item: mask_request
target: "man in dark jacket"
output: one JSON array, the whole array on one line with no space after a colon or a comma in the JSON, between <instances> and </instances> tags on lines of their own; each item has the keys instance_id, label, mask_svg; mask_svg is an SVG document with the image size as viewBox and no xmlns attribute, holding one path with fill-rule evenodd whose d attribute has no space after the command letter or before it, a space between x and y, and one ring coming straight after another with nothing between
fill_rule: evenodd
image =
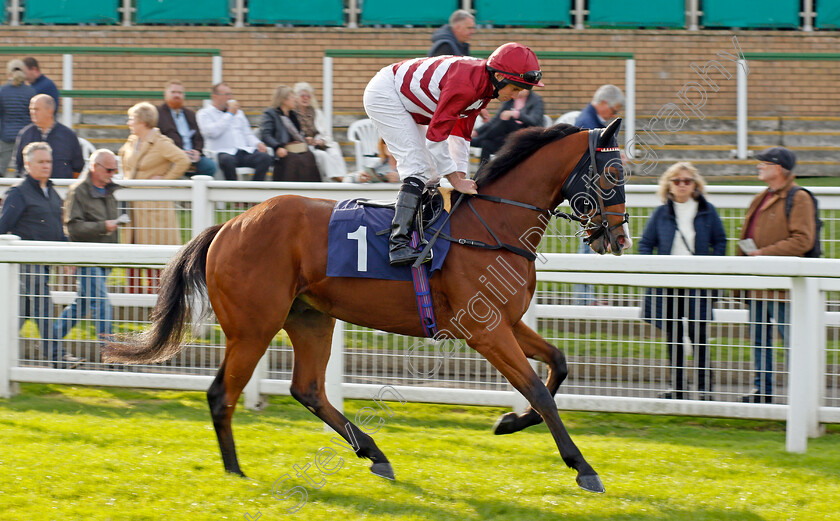
<instances>
[{"instance_id":1,"label":"man in dark jacket","mask_svg":"<svg viewBox=\"0 0 840 521\"><path fill-rule=\"evenodd\" d=\"M428 52L429 57L445 55L469 56L469 42L476 29L475 20L474 16L467 11L459 9L452 13L449 19L449 23L440 27L432 34L431 38L432 44Z\"/></svg>"},{"instance_id":2,"label":"man in dark jacket","mask_svg":"<svg viewBox=\"0 0 840 521\"><path fill-rule=\"evenodd\" d=\"M162 134L172 139L174 143L186 153L193 165L196 175L206 175L213 176L216 170L216 164L212 159L203 156L204 140L198 127L195 112L184 107L185 91L182 83L177 80L172 80L167 83L164 93L165 102L157 107L159 115L158 126Z\"/></svg>"},{"instance_id":3,"label":"man in dark jacket","mask_svg":"<svg viewBox=\"0 0 840 521\"><path fill-rule=\"evenodd\" d=\"M71 186L67 195L64 218L70 238L73 242L118 243L117 220L118 204L113 192L121 187L110 180L118 170L117 159L111 151L104 149L97 149L90 157L88 173ZM97 266L84 266L77 269L78 293L73 303L66 307L54 324L53 337L60 342L80 318L90 314L101 342L110 338L112 331L112 310L108 297L106 281L111 269Z\"/></svg>"},{"instance_id":4,"label":"man in dark jacket","mask_svg":"<svg viewBox=\"0 0 840 521\"><path fill-rule=\"evenodd\" d=\"M45 94L38 94L31 99L29 107L32 123L21 130L17 137L16 146L16 159L19 173L23 173L23 164L22 151L29 143L46 141L51 147L53 160L52 171L52 178L58 178L71 179L77 177L84 167L84 160L78 138L71 129L56 121L54 115L56 106L53 99Z\"/></svg>"},{"instance_id":5,"label":"man in dark jacket","mask_svg":"<svg viewBox=\"0 0 840 521\"><path fill-rule=\"evenodd\" d=\"M489 161L490 157L500 149L509 135L517 130L533 126L543 126L544 103L540 95L528 90L522 90L515 98L507 101L502 104L497 114L487 123L474 132L470 145L481 148L480 164Z\"/></svg>"},{"instance_id":6,"label":"man in dark jacket","mask_svg":"<svg viewBox=\"0 0 840 521\"><path fill-rule=\"evenodd\" d=\"M59 91L55 83L45 75L41 73L38 61L32 57L28 57L23 60L26 70L26 77L28 82L37 93L49 95L54 101L56 111L60 101Z\"/></svg>"},{"instance_id":7,"label":"man in dark jacket","mask_svg":"<svg viewBox=\"0 0 840 521\"><path fill-rule=\"evenodd\" d=\"M52 150L46 142L36 142L28 145L23 151L23 163L26 174L21 181L7 192L0 214L0 234L11 233L25 240L48 241L67 241L62 225L61 213L62 202L50 180L52 165ZM49 265L21 265L20 307L21 325L27 316L36 321L44 346L46 357L57 367L60 363L71 368L84 360L65 354L51 339L51 326L52 304L48 285Z\"/></svg>"}]
</instances>

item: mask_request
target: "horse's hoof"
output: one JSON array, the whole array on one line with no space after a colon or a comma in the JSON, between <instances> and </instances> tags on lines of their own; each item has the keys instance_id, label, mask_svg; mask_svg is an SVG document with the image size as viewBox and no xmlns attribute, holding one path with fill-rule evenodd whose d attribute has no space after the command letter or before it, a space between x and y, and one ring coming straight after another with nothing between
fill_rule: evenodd
<instances>
[{"instance_id":1,"label":"horse's hoof","mask_svg":"<svg viewBox=\"0 0 840 521\"><path fill-rule=\"evenodd\" d=\"M516 432L520 429L515 428L515 425L518 415L512 411L501 416L494 425L493 431L495 435L502 435Z\"/></svg>"},{"instance_id":2,"label":"horse's hoof","mask_svg":"<svg viewBox=\"0 0 840 521\"><path fill-rule=\"evenodd\" d=\"M390 463L386 462L382 462L378 463L375 463L370 467L370 471L374 474L381 477L394 481L395 479L395 475L392 467Z\"/></svg>"},{"instance_id":3,"label":"horse's hoof","mask_svg":"<svg viewBox=\"0 0 840 521\"><path fill-rule=\"evenodd\" d=\"M596 474L584 475L579 474L576 479L577 483L579 487L589 492L604 493L605 489L600 477Z\"/></svg>"}]
</instances>

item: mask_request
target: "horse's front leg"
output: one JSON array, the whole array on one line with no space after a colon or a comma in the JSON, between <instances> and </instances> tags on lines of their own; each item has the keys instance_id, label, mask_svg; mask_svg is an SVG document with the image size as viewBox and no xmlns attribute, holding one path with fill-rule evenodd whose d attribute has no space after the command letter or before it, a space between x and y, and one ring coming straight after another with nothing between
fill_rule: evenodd
<instances>
[{"instance_id":1,"label":"horse's front leg","mask_svg":"<svg viewBox=\"0 0 840 521\"><path fill-rule=\"evenodd\" d=\"M528 400L532 408L537 411L546 423L556 443L562 458L568 466L578 471L577 482L580 487L589 491L603 493L605 489L598 475L588 463L572 440L560 418L552 395L529 364L511 329L500 324L492 331L485 330L479 335L475 335L466 343L481 354L506 377L509 382Z\"/></svg>"},{"instance_id":2,"label":"horse's front leg","mask_svg":"<svg viewBox=\"0 0 840 521\"><path fill-rule=\"evenodd\" d=\"M549 368L549 374L545 385L553 398L559 387L566 378L568 373L566 359L563 352L548 342L520 320L513 327L513 333L519 345L526 357L546 363ZM498 435L514 433L542 422L542 418L532 406L524 414L518 415L514 412L507 413L500 417L494 426L494 433Z\"/></svg>"}]
</instances>

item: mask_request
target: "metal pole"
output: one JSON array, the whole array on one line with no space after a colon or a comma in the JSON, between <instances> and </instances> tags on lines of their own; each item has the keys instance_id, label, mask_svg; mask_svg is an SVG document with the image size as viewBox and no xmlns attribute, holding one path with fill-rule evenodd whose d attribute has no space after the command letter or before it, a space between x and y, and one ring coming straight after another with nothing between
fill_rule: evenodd
<instances>
[{"instance_id":1,"label":"metal pole","mask_svg":"<svg viewBox=\"0 0 840 521\"><path fill-rule=\"evenodd\" d=\"M64 90L73 90L73 55L69 54L63 54L63 76L62 85ZM65 96L61 98L62 100L62 123L69 128L73 129L73 98L69 96ZM56 106L56 111L59 109Z\"/></svg>"},{"instance_id":2,"label":"metal pole","mask_svg":"<svg viewBox=\"0 0 840 521\"><path fill-rule=\"evenodd\" d=\"M20 26L20 10L21 12L20 4L20 0L11 0L9 5L10 23L11 26Z\"/></svg>"},{"instance_id":3,"label":"metal pole","mask_svg":"<svg viewBox=\"0 0 840 521\"><path fill-rule=\"evenodd\" d=\"M347 28L358 28L359 17L358 0L349 0L348 7L348 21Z\"/></svg>"},{"instance_id":4,"label":"metal pole","mask_svg":"<svg viewBox=\"0 0 840 521\"><path fill-rule=\"evenodd\" d=\"M747 159L748 155L748 132L747 109L747 99L748 91L746 67L747 67L746 60L738 60L737 77L737 159Z\"/></svg>"},{"instance_id":5,"label":"metal pole","mask_svg":"<svg viewBox=\"0 0 840 521\"><path fill-rule=\"evenodd\" d=\"M132 24L131 20L132 14L133 9L131 4L131 0L123 0L122 5L123 5L122 9L123 19L122 26L131 26Z\"/></svg>"},{"instance_id":6,"label":"metal pole","mask_svg":"<svg viewBox=\"0 0 840 521\"><path fill-rule=\"evenodd\" d=\"M584 30L585 1L586 0L575 0L574 5L574 9L573 13L574 17L574 28L578 30Z\"/></svg>"},{"instance_id":7,"label":"metal pole","mask_svg":"<svg viewBox=\"0 0 840 521\"><path fill-rule=\"evenodd\" d=\"M815 16L814 9L814 4L813 0L804 0L803 5L803 13L802 11L803 23L802 30L808 32L813 31L813 21Z\"/></svg>"},{"instance_id":8,"label":"metal pole","mask_svg":"<svg viewBox=\"0 0 840 521\"><path fill-rule=\"evenodd\" d=\"M245 9L244 4L244 0L236 0L235 9L235 27L244 27L244 15Z\"/></svg>"},{"instance_id":9,"label":"metal pole","mask_svg":"<svg viewBox=\"0 0 840 521\"><path fill-rule=\"evenodd\" d=\"M326 55L323 59L323 73L322 78L323 82L322 95L322 106L328 129L332 132L333 128L333 58Z\"/></svg>"},{"instance_id":10,"label":"metal pole","mask_svg":"<svg viewBox=\"0 0 840 521\"><path fill-rule=\"evenodd\" d=\"M687 6L688 30L696 31L699 27L699 0L687 0Z\"/></svg>"},{"instance_id":11,"label":"metal pole","mask_svg":"<svg viewBox=\"0 0 840 521\"><path fill-rule=\"evenodd\" d=\"M212 61L211 80L213 86L223 81L223 63L222 56L212 56Z\"/></svg>"},{"instance_id":12,"label":"metal pole","mask_svg":"<svg viewBox=\"0 0 840 521\"><path fill-rule=\"evenodd\" d=\"M632 144L635 133L635 59L627 59L625 62L625 116L624 123L625 153L628 157L633 158Z\"/></svg>"}]
</instances>

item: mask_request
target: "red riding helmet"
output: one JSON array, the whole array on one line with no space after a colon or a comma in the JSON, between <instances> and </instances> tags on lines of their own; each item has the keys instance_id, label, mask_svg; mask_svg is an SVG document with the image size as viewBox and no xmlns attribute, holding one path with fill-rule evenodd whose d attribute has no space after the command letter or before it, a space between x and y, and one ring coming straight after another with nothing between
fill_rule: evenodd
<instances>
[{"instance_id":1,"label":"red riding helmet","mask_svg":"<svg viewBox=\"0 0 840 521\"><path fill-rule=\"evenodd\" d=\"M536 86L543 87L544 85L541 81L542 73L536 56L530 48L514 42L510 42L498 47L487 60L487 68L491 73L491 80L499 91L505 84L510 83L529 90ZM500 73L504 79L497 82L493 73Z\"/></svg>"}]
</instances>

